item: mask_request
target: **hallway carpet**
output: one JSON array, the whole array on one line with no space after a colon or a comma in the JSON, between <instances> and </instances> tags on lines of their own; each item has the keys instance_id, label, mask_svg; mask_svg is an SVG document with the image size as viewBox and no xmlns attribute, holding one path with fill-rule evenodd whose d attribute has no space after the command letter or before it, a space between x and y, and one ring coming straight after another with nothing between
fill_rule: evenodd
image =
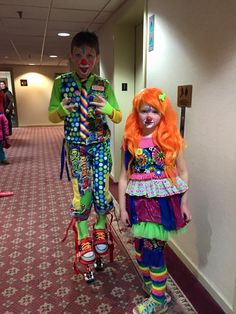
<instances>
[{"instance_id":1,"label":"hallway carpet","mask_svg":"<svg viewBox=\"0 0 236 314\"><path fill-rule=\"evenodd\" d=\"M6 151L10 165L0 165L0 191L14 191L14 196L0 198L0 285L0 314L58 313L71 314L131 314L133 306L145 297L142 287L141 279L138 273L135 263L132 258L132 249L130 235L124 232L120 233L117 222L113 222L113 231L115 238L114 262L112 263L105 257L105 271L95 272L95 282L88 284L84 281L82 274L76 275L73 270L74 247L73 240L73 232L70 231L66 243L61 242L70 220L67 210L72 193L71 186L65 174L62 180L59 179L60 167L60 153L63 134L63 127L38 127L14 129L11 139L12 147ZM196 313L191 305L173 280L169 278L168 289L172 299L168 313Z\"/></svg>"}]
</instances>

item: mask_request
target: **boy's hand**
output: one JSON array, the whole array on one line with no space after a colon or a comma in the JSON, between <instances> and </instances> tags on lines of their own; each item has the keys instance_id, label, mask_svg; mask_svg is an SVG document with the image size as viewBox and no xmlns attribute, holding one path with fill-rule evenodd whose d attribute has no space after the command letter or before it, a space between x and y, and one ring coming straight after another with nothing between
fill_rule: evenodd
<instances>
[{"instance_id":1,"label":"boy's hand","mask_svg":"<svg viewBox=\"0 0 236 314\"><path fill-rule=\"evenodd\" d=\"M69 111L71 111L79 106L77 105L79 104L71 102L71 98L65 97L62 101L63 106Z\"/></svg>"},{"instance_id":2,"label":"boy's hand","mask_svg":"<svg viewBox=\"0 0 236 314\"><path fill-rule=\"evenodd\" d=\"M98 95L95 95L97 96L93 99L96 101L90 102L91 104L96 106L96 113L100 113L105 114L109 116L112 116L113 112L113 108L102 96Z\"/></svg>"}]
</instances>

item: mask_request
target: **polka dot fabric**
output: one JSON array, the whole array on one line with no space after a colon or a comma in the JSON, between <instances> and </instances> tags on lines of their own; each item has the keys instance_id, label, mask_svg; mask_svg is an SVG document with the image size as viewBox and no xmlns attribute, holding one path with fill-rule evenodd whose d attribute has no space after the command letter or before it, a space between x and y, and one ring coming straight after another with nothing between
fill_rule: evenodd
<instances>
[{"instance_id":1,"label":"polka dot fabric","mask_svg":"<svg viewBox=\"0 0 236 314\"><path fill-rule=\"evenodd\" d=\"M98 115L94 115L94 109L88 103L88 112L90 112L88 122L88 128L89 132L85 138L80 137L80 124L82 120L81 103L81 86L77 84L74 77L71 73L67 73L61 76L62 86L61 91L62 99L66 97L70 99L70 103L72 103L75 107L71 110L69 115L65 117L64 126L65 134L65 138L67 142L74 143L80 143L86 145L96 143L103 141L110 136L110 131L106 120L106 116L102 114ZM96 78L95 78L90 88L87 89L88 100L94 92L91 87L98 84ZM100 94L103 98L106 95L102 92Z\"/></svg>"},{"instance_id":2,"label":"polka dot fabric","mask_svg":"<svg viewBox=\"0 0 236 314\"><path fill-rule=\"evenodd\" d=\"M80 200L77 204L86 204L82 211L91 212L91 206L93 205L96 212L100 214L104 214L110 211L114 207L112 198L109 189L109 175L111 170L112 164L110 149L110 140L107 140L101 143L84 146L73 144L68 146L72 176L77 179L79 195ZM78 214L81 212L81 207L77 208L73 207L73 211L77 211L76 217L79 218ZM92 202L86 202L85 198L92 198ZM90 197L88 195L89 192Z\"/></svg>"},{"instance_id":3,"label":"polka dot fabric","mask_svg":"<svg viewBox=\"0 0 236 314\"><path fill-rule=\"evenodd\" d=\"M111 170L112 164L111 156L110 151L109 144L107 144L111 141L106 141L102 143L103 148L98 150L96 146L96 148L94 152L95 156L93 168L94 170L94 190L95 206L95 210L98 212L105 212L109 209L113 208L113 204L110 204L111 202L111 197L109 192L108 191L109 185L108 187L109 174ZM107 206L108 203L109 205Z\"/></svg>"}]
</instances>

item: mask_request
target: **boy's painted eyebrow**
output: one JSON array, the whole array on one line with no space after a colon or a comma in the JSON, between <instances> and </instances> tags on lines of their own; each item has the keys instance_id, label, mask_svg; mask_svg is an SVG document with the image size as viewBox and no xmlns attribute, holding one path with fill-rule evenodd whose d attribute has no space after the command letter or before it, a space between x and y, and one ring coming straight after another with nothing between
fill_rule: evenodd
<instances>
[{"instance_id":1,"label":"boy's painted eyebrow","mask_svg":"<svg viewBox=\"0 0 236 314\"><path fill-rule=\"evenodd\" d=\"M83 53L83 55L86 51L86 47L81 47L81 49Z\"/></svg>"}]
</instances>

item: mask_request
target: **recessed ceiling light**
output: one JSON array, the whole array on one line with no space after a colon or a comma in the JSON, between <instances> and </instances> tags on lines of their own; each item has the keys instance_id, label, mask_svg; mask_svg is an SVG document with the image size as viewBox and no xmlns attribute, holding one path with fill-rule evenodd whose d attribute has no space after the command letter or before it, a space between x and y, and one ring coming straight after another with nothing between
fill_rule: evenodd
<instances>
[{"instance_id":1,"label":"recessed ceiling light","mask_svg":"<svg viewBox=\"0 0 236 314\"><path fill-rule=\"evenodd\" d=\"M58 36L65 37L71 36L69 35L71 34L64 32L60 32L62 33L58 33Z\"/></svg>"},{"instance_id":2,"label":"recessed ceiling light","mask_svg":"<svg viewBox=\"0 0 236 314\"><path fill-rule=\"evenodd\" d=\"M57 58L59 56L55 55L51 55L48 57L53 58Z\"/></svg>"}]
</instances>

